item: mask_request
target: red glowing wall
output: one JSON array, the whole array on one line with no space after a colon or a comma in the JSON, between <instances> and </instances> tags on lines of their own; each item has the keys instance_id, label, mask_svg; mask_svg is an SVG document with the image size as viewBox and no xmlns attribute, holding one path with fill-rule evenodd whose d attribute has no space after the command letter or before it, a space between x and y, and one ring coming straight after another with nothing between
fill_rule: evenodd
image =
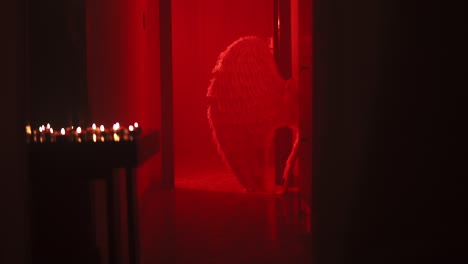
<instances>
[{"instance_id":1,"label":"red glowing wall","mask_svg":"<svg viewBox=\"0 0 468 264\"><path fill-rule=\"evenodd\" d=\"M95 1L87 0L87 67L89 104L91 119L108 126L117 121L123 124L135 121L139 121L144 129L161 129L160 66L160 52L159 35L159 1L139 0L109 0ZM173 91L174 131L174 146L176 166L185 166L190 163L204 164L221 163L214 144L206 115L206 92L217 57L226 47L241 36L254 35L267 39L273 36L273 0L252 0L227 1L205 0L196 1L188 0L172 0ZM160 172L160 154L139 170L139 189L144 190L151 180L158 179Z\"/></svg>"},{"instance_id":2,"label":"red glowing wall","mask_svg":"<svg viewBox=\"0 0 468 264\"><path fill-rule=\"evenodd\" d=\"M138 121L144 131L160 128L159 51L159 2L143 0L105 0L99 1L87 0L87 66L89 105L91 118L94 122L108 126L118 121L123 125ZM139 177L138 186L140 195L145 188L157 177L159 159L159 155L145 164L138 170Z\"/></svg>"},{"instance_id":3,"label":"red glowing wall","mask_svg":"<svg viewBox=\"0 0 468 264\"><path fill-rule=\"evenodd\" d=\"M190 0L172 0L173 42L173 84L174 106L174 127L175 157L176 167L192 163L204 164L210 164L221 161L214 146L206 114L207 107L205 98L211 77L211 72L216 62L218 55L229 45L240 37L248 35L256 35L265 39L273 36L273 0L258 0L254 1L248 0L229 1L207 0L194 1Z\"/></svg>"}]
</instances>

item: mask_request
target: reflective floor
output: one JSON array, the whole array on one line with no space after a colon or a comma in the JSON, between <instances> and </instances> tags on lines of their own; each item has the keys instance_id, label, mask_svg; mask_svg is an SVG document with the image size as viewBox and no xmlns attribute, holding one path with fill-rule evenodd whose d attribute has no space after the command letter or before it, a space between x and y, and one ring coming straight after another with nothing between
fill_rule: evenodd
<instances>
[{"instance_id":1,"label":"reflective floor","mask_svg":"<svg viewBox=\"0 0 468 264\"><path fill-rule=\"evenodd\" d=\"M271 195L244 193L231 174L222 167L209 169L189 167L176 170L176 190L150 190L144 195L140 210L141 264L158 263L310 263L311 236L306 234L306 219L299 209L299 202L295 193L280 197Z\"/></svg>"}]
</instances>

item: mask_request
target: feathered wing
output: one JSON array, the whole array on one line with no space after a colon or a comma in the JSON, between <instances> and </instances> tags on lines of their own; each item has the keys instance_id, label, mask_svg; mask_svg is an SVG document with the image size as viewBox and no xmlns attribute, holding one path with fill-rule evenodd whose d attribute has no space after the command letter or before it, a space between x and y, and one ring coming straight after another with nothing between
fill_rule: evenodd
<instances>
[{"instance_id":1,"label":"feathered wing","mask_svg":"<svg viewBox=\"0 0 468 264\"><path fill-rule=\"evenodd\" d=\"M283 109L286 82L280 76L275 62L267 44L261 39L257 37L243 37L232 43L225 51L221 53L213 70L213 76L208 91L209 104L207 113L209 122L212 129L214 141L221 156L234 173L241 184L249 191L262 191L273 192L275 187L275 175L266 175L266 170L269 161L267 157L274 130L282 123L282 117L287 109Z\"/></svg>"}]
</instances>

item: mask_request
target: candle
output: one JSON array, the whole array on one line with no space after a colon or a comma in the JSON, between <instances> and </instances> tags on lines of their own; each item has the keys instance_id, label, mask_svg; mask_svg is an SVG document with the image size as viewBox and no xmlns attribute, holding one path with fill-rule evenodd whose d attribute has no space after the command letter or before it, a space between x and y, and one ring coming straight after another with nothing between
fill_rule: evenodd
<instances>
[{"instance_id":1,"label":"candle","mask_svg":"<svg viewBox=\"0 0 468 264\"><path fill-rule=\"evenodd\" d=\"M141 132L141 128L139 127L139 123L137 122L135 122L133 126L134 126L134 129L132 133L133 134L133 138L134 138L140 134Z\"/></svg>"},{"instance_id":2,"label":"candle","mask_svg":"<svg viewBox=\"0 0 468 264\"><path fill-rule=\"evenodd\" d=\"M49 136L49 142L55 142L55 139L54 132L53 128L49 128L49 134L48 132Z\"/></svg>"},{"instance_id":3,"label":"candle","mask_svg":"<svg viewBox=\"0 0 468 264\"><path fill-rule=\"evenodd\" d=\"M27 143L30 143L32 138L32 134L31 127L30 125L26 125L25 129L26 131L26 139Z\"/></svg>"},{"instance_id":4,"label":"candle","mask_svg":"<svg viewBox=\"0 0 468 264\"><path fill-rule=\"evenodd\" d=\"M47 123L47 125L43 125L39 127L40 137L39 135L39 140L41 143L48 142L52 142L52 138L50 130L51 128L50 123Z\"/></svg>"},{"instance_id":5,"label":"candle","mask_svg":"<svg viewBox=\"0 0 468 264\"><path fill-rule=\"evenodd\" d=\"M87 128L86 135L86 140L93 140L94 136L92 135L95 135L97 131L96 132L96 128L97 128L95 123L93 123L91 127L92 128Z\"/></svg>"},{"instance_id":6,"label":"candle","mask_svg":"<svg viewBox=\"0 0 468 264\"><path fill-rule=\"evenodd\" d=\"M77 127L76 132L76 137L78 142L80 143L84 141L86 139L84 138L85 136L82 132L82 131L81 127Z\"/></svg>"},{"instance_id":7,"label":"candle","mask_svg":"<svg viewBox=\"0 0 468 264\"><path fill-rule=\"evenodd\" d=\"M128 139L130 140L134 140L135 136L135 127L132 125L130 125L128 129Z\"/></svg>"},{"instance_id":8,"label":"candle","mask_svg":"<svg viewBox=\"0 0 468 264\"><path fill-rule=\"evenodd\" d=\"M121 134L122 131L121 131L119 122L116 122L113 126L113 141L115 142L119 142L122 135Z\"/></svg>"},{"instance_id":9,"label":"candle","mask_svg":"<svg viewBox=\"0 0 468 264\"><path fill-rule=\"evenodd\" d=\"M140 126L136 121L135 124L132 125L135 127L135 134L138 135L141 133L141 127Z\"/></svg>"},{"instance_id":10,"label":"candle","mask_svg":"<svg viewBox=\"0 0 468 264\"><path fill-rule=\"evenodd\" d=\"M113 139L115 142L119 142L120 140L120 136L118 134L114 132L113 135Z\"/></svg>"},{"instance_id":11,"label":"candle","mask_svg":"<svg viewBox=\"0 0 468 264\"><path fill-rule=\"evenodd\" d=\"M100 138L101 142L104 142L105 140L106 135L105 130L105 128L102 124L99 129L100 131Z\"/></svg>"},{"instance_id":12,"label":"candle","mask_svg":"<svg viewBox=\"0 0 468 264\"><path fill-rule=\"evenodd\" d=\"M37 130L33 130L33 141L36 142L38 141L38 135Z\"/></svg>"},{"instance_id":13,"label":"candle","mask_svg":"<svg viewBox=\"0 0 468 264\"><path fill-rule=\"evenodd\" d=\"M95 123L93 123L91 129L91 135L90 140L91 138L93 142L97 142L99 130L97 130L97 127Z\"/></svg>"},{"instance_id":14,"label":"candle","mask_svg":"<svg viewBox=\"0 0 468 264\"><path fill-rule=\"evenodd\" d=\"M55 141L59 143L63 143L68 141L67 140L66 132L65 128L61 128L60 133L57 132L55 136Z\"/></svg>"},{"instance_id":15,"label":"candle","mask_svg":"<svg viewBox=\"0 0 468 264\"><path fill-rule=\"evenodd\" d=\"M134 136L134 127L133 125L129 125L128 131L127 132L128 136L128 140L131 140L129 141L133 140Z\"/></svg>"},{"instance_id":16,"label":"candle","mask_svg":"<svg viewBox=\"0 0 468 264\"><path fill-rule=\"evenodd\" d=\"M37 140L41 143L44 142L44 129L45 129L43 125L40 127L39 128L39 140Z\"/></svg>"}]
</instances>

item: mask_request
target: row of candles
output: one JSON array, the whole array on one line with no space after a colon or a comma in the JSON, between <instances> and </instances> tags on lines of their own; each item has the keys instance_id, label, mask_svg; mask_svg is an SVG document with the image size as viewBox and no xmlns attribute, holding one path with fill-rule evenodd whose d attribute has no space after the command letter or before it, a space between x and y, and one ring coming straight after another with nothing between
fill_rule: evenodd
<instances>
[{"instance_id":1,"label":"row of candles","mask_svg":"<svg viewBox=\"0 0 468 264\"><path fill-rule=\"evenodd\" d=\"M102 125L98 127L93 123L91 127L83 128L79 126L75 129L73 126L62 128L58 131L52 128L49 123L47 125L43 125L36 129L32 129L30 125L26 125L26 139L28 143L35 142L35 143L52 142L79 142L77 143L86 142L109 142L132 141L142 132L137 122L127 127L120 126L119 122L117 122L110 128L106 128Z\"/></svg>"}]
</instances>

